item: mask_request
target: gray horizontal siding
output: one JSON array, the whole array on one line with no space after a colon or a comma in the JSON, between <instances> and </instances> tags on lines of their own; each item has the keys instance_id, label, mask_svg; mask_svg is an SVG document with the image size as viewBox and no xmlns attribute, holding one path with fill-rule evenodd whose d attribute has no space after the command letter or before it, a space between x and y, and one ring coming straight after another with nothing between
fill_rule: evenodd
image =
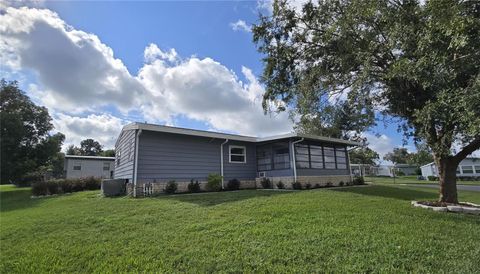
<instances>
[{"instance_id":1,"label":"gray horizontal siding","mask_svg":"<svg viewBox=\"0 0 480 274\"><path fill-rule=\"evenodd\" d=\"M181 181L193 179L205 180L210 173L216 173L220 174L221 170L220 163L220 144L226 140L194 136L157 132L143 132L140 138L139 144L138 173L137 175L139 180L174 180ZM248 143L235 142L234 145L247 145L247 164L232 164L228 162L228 142L224 147L224 171L225 179L237 178L240 179L251 179L255 178L256 170L255 153L254 144Z\"/></svg>"},{"instance_id":2,"label":"gray horizontal siding","mask_svg":"<svg viewBox=\"0 0 480 274\"><path fill-rule=\"evenodd\" d=\"M126 130L128 131L123 131L115 147L116 151L116 156L114 176L115 179L129 179L130 181L133 179L134 163L134 157L129 157L130 153L135 153L134 148L131 143L135 141L135 130ZM121 151L121 158L120 165L117 166L117 157L119 157L118 151Z\"/></svg>"},{"instance_id":3,"label":"gray horizontal siding","mask_svg":"<svg viewBox=\"0 0 480 274\"><path fill-rule=\"evenodd\" d=\"M244 179L247 180L251 180L255 179L257 166L256 165L256 146L254 143L250 143L234 141L230 141L224 145L224 174L225 180L229 180L235 178L240 180ZM240 146L245 146L246 150L246 163L229 163L229 145Z\"/></svg>"}]
</instances>

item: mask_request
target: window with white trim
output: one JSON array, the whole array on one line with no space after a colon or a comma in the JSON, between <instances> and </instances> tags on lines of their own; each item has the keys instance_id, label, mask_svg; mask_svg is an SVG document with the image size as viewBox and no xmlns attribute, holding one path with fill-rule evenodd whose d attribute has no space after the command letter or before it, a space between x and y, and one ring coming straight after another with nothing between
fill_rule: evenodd
<instances>
[{"instance_id":1,"label":"window with white trim","mask_svg":"<svg viewBox=\"0 0 480 274\"><path fill-rule=\"evenodd\" d=\"M81 162L79 161L75 161L73 165L73 170L81 170Z\"/></svg>"},{"instance_id":2,"label":"window with white trim","mask_svg":"<svg viewBox=\"0 0 480 274\"><path fill-rule=\"evenodd\" d=\"M246 163L246 147L244 146L238 146L230 145L229 148L229 162L232 163Z\"/></svg>"},{"instance_id":3,"label":"window with white trim","mask_svg":"<svg viewBox=\"0 0 480 274\"><path fill-rule=\"evenodd\" d=\"M475 173L473 171L473 166L461 166L462 170L462 173L465 174L471 174Z\"/></svg>"}]
</instances>

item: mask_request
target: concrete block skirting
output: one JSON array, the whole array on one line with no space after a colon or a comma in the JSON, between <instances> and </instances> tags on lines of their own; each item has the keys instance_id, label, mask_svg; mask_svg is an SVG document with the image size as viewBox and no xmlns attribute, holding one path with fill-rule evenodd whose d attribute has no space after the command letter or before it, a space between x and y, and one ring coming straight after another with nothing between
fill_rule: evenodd
<instances>
[{"instance_id":1,"label":"concrete block skirting","mask_svg":"<svg viewBox=\"0 0 480 274\"><path fill-rule=\"evenodd\" d=\"M164 191L165 187L170 180L156 181L139 181L137 184L137 197L141 197L161 194L165 192ZM188 192L188 185L191 181L175 181L177 184L177 189L176 193L184 193ZM255 180L240 180L240 189L255 189ZM127 183L127 195L133 196L133 183ZM207 181L202 181L198 180L200 187L201 191L206 191ZM224 185L226 189L228 181L224 181Z\"/></svg>"},{"instance_id":2,"label":"concrete block skirting","mask_svg":"<svg viewBox=\"0 0 480 274\"><path fill-rule=\"evenodd\" d=\"M297 182L301 182L304 187L308 182L313 188L317 184L321 186L326 186L329 182L333 186L339 186L340 182L347 183L351 182L351 176L347 175L328 175L324 176L297 176ZM268 177L273 184L273 188L277 188L277 183L281 181L285 186L285 188L290 189L292 188L292 184L294 181L294 176L286 176L284 177ZM262 188L261 181L264 178L256 178L256 184L257 188Z\"/></svg>"}]
</instances>

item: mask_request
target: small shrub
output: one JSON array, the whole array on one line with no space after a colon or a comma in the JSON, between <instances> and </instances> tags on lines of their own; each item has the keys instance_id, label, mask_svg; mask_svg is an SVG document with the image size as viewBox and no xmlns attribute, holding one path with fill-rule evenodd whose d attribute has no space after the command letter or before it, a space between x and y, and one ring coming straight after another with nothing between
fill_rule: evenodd
<instances>
[{"instance_id":1,"label":"small shrub","mask_svg":"<svg viewBox=\"0 0 480 274\"><path fill-rule=\"evenodd\" d=\"M222 176L216 173L212 173L208 175L206 188L207 188L208 191L220 191L222 188L222 180L223 180Z\"/></svg>"},{"instance_id":2,"label":"small shrub","mask_svg":"<svg viewBox=\"0 0 480 274\"><path fill-rule=\"evenodd\" d=\"M62 193L69 193L73 192L73 185L71 180L67 179L61 179L60 182L59 186L61 190Z\"/></svg>"},{"instance_id":3,"label":"small shrub","mask_svg":"<svg viewBox=\"0 0 480 274\"><path fill-rule=\"evenodd\" d=\"M327 182L325 186L327 187L331 187L334 185L330 182Z\"/></svg>"},{"instance_id":4,"label":"small shrub","mask_svg":"<svg viewBox=\"0 0 480 274\"><path fill-rule=\"evenodd\" d=\"M167 183L164 189L164 192L168 194L172 194L176 192L178 187L177 183L173 180L168 182Z\"/></svg>"},{"instance_id":5,"label":"small shrub","mask_svg":"<svg viewBox=\"0 0 480 274\"><path fill-rule=\"evenodd\" d=\"M299 182L296 182L292 183L292 188L295 189L301 190L302 188L302 184Z\"/></svg>"},{"instance_id":6,"label":"small shrub","mask_svg":"<svg viewBox=\"0 0 480 274\"><path fill-rule=\"evenodd\" d=\"M321 188L321 185L317 183L314 185L314 188Z\"/></svg>"},{"instance_id":7,"label":"small shrub","mask_svg":"<svg viewBox=\"0 0 480 274\"><path fill-rule=\"evenodd\" d=\"M84 179L85 185L85 190L96 190L101 188L101 180L98 178L96 178L92 176Z\"/></svg>"},{"instance_id":8,"label":"small shrub","mask_svg":"<svg viewBox=\"0 0 480 274\"><path fill-rule=\"evenodd\" d=\"M353 180L353 184L356 185L364 185L365 183L364 178L362 177L355 177Z\"/></svg>"},{"instance_id":9,"label":"small shrub","mask_svg":"<svg viewBox=\"0 0 480 274\"><path fill-rule=\"evenodd\" d=\"M82 179L78 179L79 178L75 179L70 179L71 185L72 183L72 189L71 187L72 192L76 192L85 190L85 181Z\"/></svg>"},{"instance_id":10,"label":"small shrub","mask_svg":"<svg viewBox=\"0 0 480 274\"><path fill-rule=\"evenodd\" d=\"M198 181L197 179L194 183L194 181L192 178L191 180L187 187L189 192L196 193L201 191L199 182Z\"/></svg>"},{"instance_id":11,"label":"small shrub","mask_svg":"<svg viewBox=\"0 0 480 274\"><path fill-rule=\"evenodd\" d=\"M401 170L397 170L396 173L397 176L405 176L405 173Z\"/></svg>"},{"instance_id":12,"label":"small shrub","mask_svg":"<svg viewBox=\"0 0 480 274\"><path fill-rule=\"evenodd\" d=\"M438 181L438 177L436 176L431 176L431 175L427 177L429 181Z\"/></svg>"},{"instance_id":13,"label":"small shrub","mask_svg":"<svg viewBox=\"0 0 480 274\"><path fill-rule=\"evenodd\" d=\"M57 180L51 180L46 182L46 186L48 191L48 194L52 195L54 194L58 194L60 191L59 182L58 184Z\"/></svg>"},{"instance_id":14,"label":"small shrub","mask_svg":"<svg viewBox=\"0 0 480 274\"><path fill-rule=\"evenodd\" d=\"M267 189L272 188L272 184L269 178L264 177L263 179L262 177L261 184L264 189Z\"/></svg>"},{"instance_id":15,"label":"small shrub","mask_svg":"<svg viewBox=\"0 0 480 274\"><path fill-rule=\"evenodd\" d=\"M230 190L239 190L240 188L240 181L237 179L232 179L228 181L227 185L227 189Z\"/></svg>"},{"instance_id":16,"label":"small shrub","mask_svg":"<svg viewBox=\"0 0 480 274\"><path fill-rule=\"evenodd\" d=\"M281 181L279 181L276 185L278 189L284 189L285 187L284 183Z\"/></svg>"},{"instance_id":17,"label":"small shrub","mask_svg":"<svg viewBox=\"0 0 480 274\"><path fill-rule=\"evenodd\" d=\"M36 182L31 185L32 195L36 196L40 196L47 195L48 193L47 183L45 182Z\"/></svg>"},{"instance_id":18,"label":"small shrub","mask_svg":"<svg viewBox=\"0 0 480 274\"><path fill-rule=\"evenodd\" d=\"M312 185L309 183L308 182L305 186L305 189L311 189Z\"/></svg>"},{"instance_id":19,"label":"small shrub","mask_svg":"<svg viewBox=\"0 0 480 274\"><path fill-rule=\"evenodd\" d=\"M344 186L344 182L342 181L340 181L339 186Z\"/></svg>"}]
</instances>

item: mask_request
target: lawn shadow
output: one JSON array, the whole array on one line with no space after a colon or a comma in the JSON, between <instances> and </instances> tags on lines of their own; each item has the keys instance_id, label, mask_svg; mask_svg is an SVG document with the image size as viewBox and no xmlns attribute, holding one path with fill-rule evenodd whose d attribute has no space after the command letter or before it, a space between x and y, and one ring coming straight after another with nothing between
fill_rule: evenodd
<instances>
[{"instance_id":1,"label":"lawn shadow","mask_svg":"<svg viewBox=\"0 0 480 274\"><path fill-rule=\"evenodd\" d=\"M260 197L268 197L293 193L293 191L262 190L250 189L252 190L225 191L219 192L207 192L191 194L178 194L167 196L160 196L163 198L175 200L183 202L195 204L201 206L213 206L221 204L225 204Z\"/></svg>"},{"instance_id":2,"label":"lawn shadow","mask_svg":"<svg viewBox=\"0 0 480 274\"><path fill-rule=\"evenodd\" d=\"M0 212L4 212L36 206L40 201L42 199L34 199L30 198L31 196L31 188L15 188L4 191L0 191Z\"/></svg>"},{"instance_id":3,"label":"lawn shadow","mask_svg":"<svg viewBox=\"0 0 480 274\"><path fill-rule=\"evenodd\" d=\"M408 188L390 186L380 185L375 185L370 187L353 187L349 188L333 189L334 191L345 192L353 193L362 195L373 196L403 200L409 200L407 201L416 200L435 200L438 198L438 194L434 192L420 190Z\"/></svg>"}]
</instances>

